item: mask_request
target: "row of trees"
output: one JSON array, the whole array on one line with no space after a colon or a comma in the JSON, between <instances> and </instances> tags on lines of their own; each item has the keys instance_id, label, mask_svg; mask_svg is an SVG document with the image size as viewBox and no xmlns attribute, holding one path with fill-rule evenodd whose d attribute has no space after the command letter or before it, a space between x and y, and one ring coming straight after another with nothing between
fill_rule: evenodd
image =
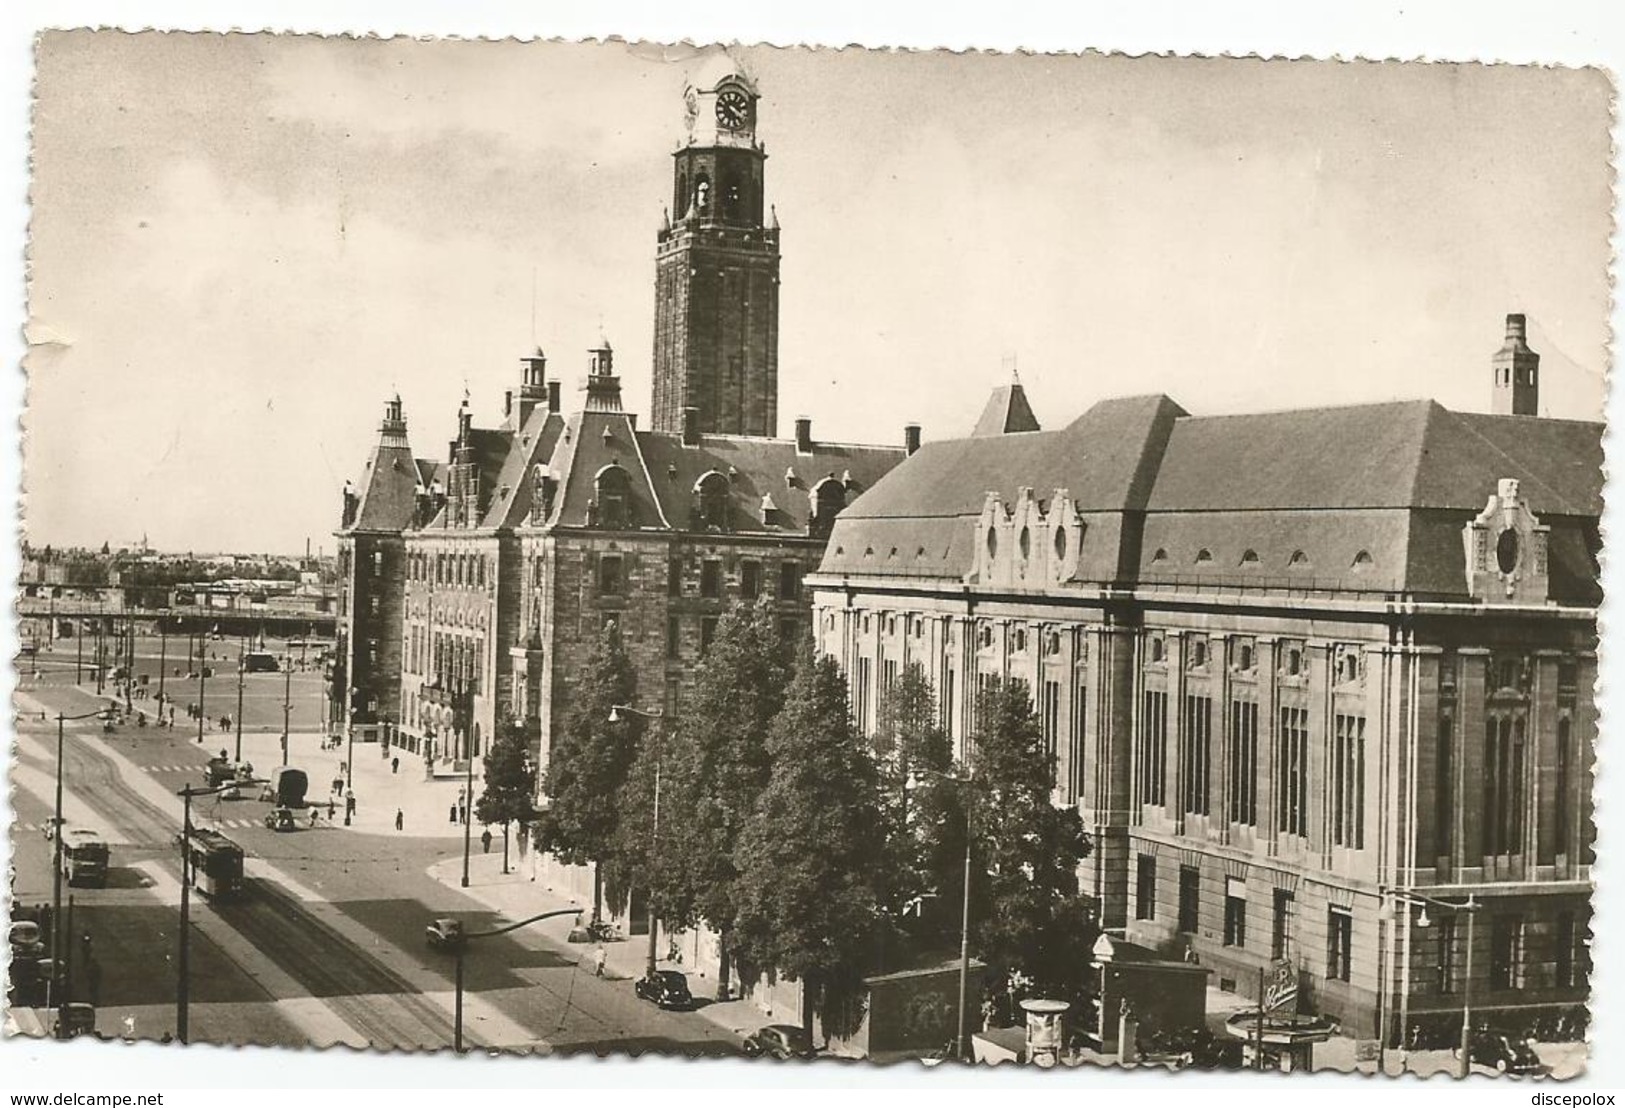
<instances>
[{"instance_id":1,"label":"row of trees","mask_svg":"<svg viewBox=\"0 0 1625 1108\"><path fill-rule=\"evenodd\" d=\"M577 684L545 771L546 814L538 826L537 844L567 863L595 864L594 915L624 909L634 888L648 892L655 913L669 929L706 923L722 937L718 995L727 996L732 975L776 974L803 983L803 1022L810 1035L815 1010L829 1031L854 1025L862 977L958 944L969 831L971 951L989 967L990 979L1069 997L1079 991L1095 932L1075 875L1090 846L1076 812L1051 805L1054 764L1024 684L996 681L981 691L967 760L956 764L924 671L907 669L882 698L878 733L867 738L854 727L845 677L833 659L814 655L810 640L782 643L772 604L736 607L722 618L678 717L652 720L611 708L635 703L636 680L614 624L605 628Z\"/></svg>"}]
</instances>

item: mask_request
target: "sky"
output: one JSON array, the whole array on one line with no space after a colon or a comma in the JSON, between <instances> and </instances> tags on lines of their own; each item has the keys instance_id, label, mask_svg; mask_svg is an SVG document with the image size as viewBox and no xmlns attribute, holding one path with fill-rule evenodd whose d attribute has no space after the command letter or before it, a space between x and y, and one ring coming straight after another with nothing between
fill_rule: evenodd
<instances>
[{"instance_id":1,"label":"sky","mask_svg":"<svg viewBox=\"0 0 1625 1108\"><path fill-rule=\"evenodd\" d=\"M781 222L780 432L807 414L819 439L901 443L904 422L921 422L926 439L963 435L1013 363L1044 426L1062 426L1101 397L1161 391L1199 415L1431 396L1450 407L1483 411L1507 312L1525 312L1542 365L1543 415L1600 419L1607 359L1611 209L1607 81L1598 71L1510 66L739 49L762 89L757 132L768 145L767 191ZM170 550L332 551L344 480L359 477L386 399L400 393L418 455L443 455L466 389L478 424L494 425L525 351L541 343L572 407L599 330L613 342L629 410L648 411L655 239L682 122L682 87L704 58L693 47L71 32L40 39L34 120L23 532L35 544L151 543Z\"/></svg>"}]
</instances>

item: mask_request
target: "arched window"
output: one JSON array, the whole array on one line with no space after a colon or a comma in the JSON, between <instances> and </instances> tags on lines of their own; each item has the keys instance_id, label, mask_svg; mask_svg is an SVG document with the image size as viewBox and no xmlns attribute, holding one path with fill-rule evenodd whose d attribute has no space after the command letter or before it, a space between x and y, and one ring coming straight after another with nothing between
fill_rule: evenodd
<instances>
[{"instance_id":1,"label":"arched window","mask_svg":"<svg viewBox=\"0 0 1625 1108\"><path fill-rule=\"evenodd\" d=\"M1167 562L1169 558L1168 552L1163 548L1158 548L1154 553L1152 557L1153 564L1158 564Z\"/></svg>"},{"instance_id":2,"label":"arched window","mask_svg":"<svg viewBox=\"0 0 1625 1108\"><path fill-rule=\"evenodd\" d=\"M724 179L722 194L722 214L724 219L737 219L743 216L743 206L744 192L737 173L729 172Z\"/></svg>"},{"instance_id":3,"label":"arched window","mask_svg":"<svg viewBox=\"0 0 1625 1108\"><path fill-rule=\"evenodd\" d=\"M1208 549L1204 548L1198 551L1195 558L1196 564L1204 564L1209 563L1214 559L1211 553Z\"/></svg>"},{"instance_id":4,"label":"arched window","mask_svg":"<svg viewBox=\"0 0 1625 1108\"><path fill-rule=\"evenodd\" d=\"M1309 567L1309 559L1306 553L1301 550L1295 550L1289 559L1289 567L1303 569Z\"/></svg>"},{"instance_id":5,"label":"arched window","mask_svg":"<svg viewBox=\"0 0 1625 1108\"><path fill-rule=\"evenodd\" d=\"M846 491L844 485L832 476L818 483L813 490L813 516L809 524L809 532L814 537L823 538L828 536L836 516L845 506Z\"/></svg>"},{"instance_id":6,"label":"arched window","mask_svg":"<svg viewBox=\"0 0 1625 1108\"><path fill-rule=\"evenodd\" d=\"M714 470L702 476L694 486L696 523L699 529L725 531L729 529L730 483L725 475Z\"/></svg>"},{"instance_id":7,"label":"arched window","mask_svg":"<svg viewBox=\"0 0 1625 1108\"><path fill-rule=\"evenodd\" d=\"M1369 552L1365 550L1360 550L1353 560L1352 567L1355 572L1364 572L1370 569L1373 565L1373 559Z\"/></svg>"},{"instance_id":8,"label":"arched window","mask_svg":"<svg viewBox=\"0 0 1625 1108\"><path fill-rule=\"evenodd\" d=\"M711 183L708 177L702 173L696 177L694 188L694 209L702 216L709 214Z\"/></svg>"},{"instance_id":9,"label":"arched window","mask_svg":"<svg viewBox=\"0 0 1625 1108\"><path fill-rule=\"evenodd\" d=\"M1259 561L1259 557L1256 551L1249 548L1242 553L1241 560L1241 565L1246 566L1258 565Z\"/></svg>"},{"instance_id":10,"label":"arched window","mask_svg":"<svg viewBox=\"0 0 1625 1108\"><path fill-rule=\"evenodd\" d=\"M630 527L632 522L631 501L631 482L626 470L619 465L612 463L599 471L595 479L595 500L598 506L598 520L600 526L613 529L622 529Z\"/></svg>"},{"instance_id":11,"label":"arched window","mask_svg":"<svg viewBox=\"0 0 1625 1108\"><path fill-rule=\"evenodd\" d=\"M686 215L688 199L688 178L686 172L678 174L674 199L673 208L676 218L681 219Z\"/></svg>"}]
</instances>

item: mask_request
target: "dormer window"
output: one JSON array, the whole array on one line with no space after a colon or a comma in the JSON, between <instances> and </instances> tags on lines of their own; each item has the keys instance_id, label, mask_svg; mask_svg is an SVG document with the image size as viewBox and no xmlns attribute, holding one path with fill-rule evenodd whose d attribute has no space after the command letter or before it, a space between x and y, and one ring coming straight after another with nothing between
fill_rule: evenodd
<instances>
[{"instance_id":1,"label":"dormer window","mask_svg":"<svg viewBox=\"0 0 1625 1108\"><path fill-rule=\"evenodd\" d=\"M694 491L696 523L701 530L727 531L729 526L730 484L726 475L713 470L702 476L696 484Z\"/></svg>"},{"instance_id":2,"label":"dormer window","mask_svg":"<svg viewBox=\"0 0 1625 1108\"><path fill-rule=\"evenodd\" d=\"M1169 559L1169 555L1165 548L1158 548L1154 553L1151 560L1153 564L1157 564L1166 563Z\"/></svg>"},{"instance_id":3,"label":"dormer window","mask_svg":"<svg viewBox=\"0 0 1625 1108\"><path fill-rule=\"evenodd\" d=\"M1249 548L1243 552L1240 561L1241 566L1256 566L1260 561L1259 556L1255 550Z\"/></svg>"},{"instance_id":4,"label":"dormer window","mask_svg":"<svg viewBox=\"0 0 1625 1108\"><path fill-rule=\"evenodd\" d=\"M846 505L846 489L839 480L831 476L818 483L813 490L813 513L809 523L809 533L814 537L827 537L837 515Z\"/></svg>"},{"instance_id":5,"label":"dormer window","mask_svg":"<svg viewBox=\"0 0 1625 1108\"><path fill-rule=\"evenodd\" d=\"M1289 568L1300 569L1305 569L1309 568L1310 562L1308 555L1302 550L1296 550L1290 557L1288 562Z\"/></svg>"},{"instance_id":6,"label":"dormer window","mask_svg":"<svg viewBox=\"0 0 1625 1108\"><path fill-rule=\"evenodd\" d=\"M1204 548L1198 551L1195 558L1195 562L1199 565L1204 564L1211 563L1214 558L1208 549Z\"/></svg>"},{"instance_id":7,"label":"dormer window","mask_svg":"<svg viewBox=\"0 0 1625 1108\"><path fill-rule=\"evenodd\" d=\"M595 479L595 501L597 505L597 518L599 526L612 529L625 529L631 525L631 484L629 474L618 464L613 463L599 471Z\"/></svg>"}]
</instances>

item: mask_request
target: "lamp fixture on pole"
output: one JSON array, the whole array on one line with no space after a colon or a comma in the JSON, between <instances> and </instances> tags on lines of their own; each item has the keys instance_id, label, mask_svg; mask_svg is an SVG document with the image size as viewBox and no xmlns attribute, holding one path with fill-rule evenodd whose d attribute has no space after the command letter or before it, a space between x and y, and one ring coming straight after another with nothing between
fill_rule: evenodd
<instances>
[{"instance_id":1,"label":"lamp fixture on pole","mask_svg":"<svg viewBox=\"0 0 1625 1108\"><path fill-rule=\"evenodd\" d=\"M107 717L110 710L98 709L97 711L75 715L57 714L58 734L55 781L55 802L52 826L53 850L53 894L51 928L51 961L50 1000L58 1012L54 1037L65 1038L68 1031L66 1012L67 999L62 975L63 955L62 897L63 839L63 786L65 743L65 723Z\"/></svg>"},{"instance_id":2,"label":"lamp fixture on pole","mask_svg":"<svg viewBox=\"0 0 1625 1108\"><path fill-rule=\"evenodd\" d=\"M1432 925L1426 910L1429 905L1447 912L1465 914L1467 918L1466 947L1462 988L1462 1011L1458 1061L1458 1077L1465 1078L1471 1074L1473 957L1475 941L1475 919L1484 903L1471 893L1462 901L1444 900L1409 891L1394 890L1391 894L1396 901L1417 906L1420 910L1416 921L1417 927L1425 929Z\"/></svg>"},{"instance_id":3,"label":"lamp fixture on pole","mask_svg":"<svg viewBox=\"0 0 1625 1108\"><path fill-rule=\"evenodd\" d=\"M652 979L656 971L658 922L653 899L653 875L654 859L659 839L660 797L663 762L663 742L664 734L662 730L656 752L652 820L649 850L649 880L647 916L648 947L646 961L646 975ZM608 718L610 723L620 723L626 715L633 715L655 722L664 721L664 710L650 712L640 710L628 705L612 705Z\"/></svg>"}]
</instances>

